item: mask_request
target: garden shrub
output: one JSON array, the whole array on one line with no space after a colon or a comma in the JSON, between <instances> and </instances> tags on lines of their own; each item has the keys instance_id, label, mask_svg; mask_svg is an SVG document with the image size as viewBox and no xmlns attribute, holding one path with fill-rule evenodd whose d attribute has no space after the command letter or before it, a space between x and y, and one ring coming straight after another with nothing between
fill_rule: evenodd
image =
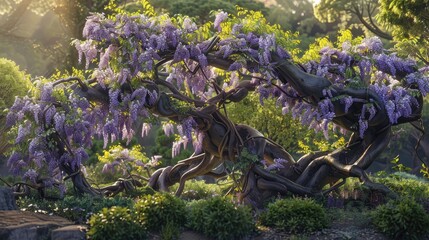
<instances>
[{"instance_id":1,"label":"garden shrub","mask_svg":"<svg viewBox=\"0 0 429 240\"><path fill-rule=\"evenodd\" d=\"M135 218L130 212L131 211L127 208L115 206L110 208L103 208L99 213L92 215L89 221L89 230L87 234L88 238L92 240L97 240L112 239L119 240L138 239L142 239L146 238L146 232L143 226L138 223Z\"/></svg>"},{"instance_id":2,"label":"garden shrub","mask_svg":"<svg viewBox=\"0 0 429 240\"><path fill-rule=\"evenodd\" d=\"M289 199L281 199L269 204L266 211L260 215L260 220L261 224L266 226L279 228L279 229L295 233L312 232L328 226L328 218L324 208L319 204L310 199L291 198Z\"/></svg>"},{"instance_id":3,"label":"garden shrub","mask_svg":"<svg viewBox=\"0 0 429 240\"><path fill-rule=\"evenodd\" d=\"M373 224L382 232L392 238L397 239L418 239L429 231L428 224L429 226L429 216L425 211L423 207L414 200L410 198L404 198L406 199L390 200L387 204L381 205L371 212L371 219Z\"/></svg>"},{"instance_id":4,"label":"garden shrub","mask_svg":"<svg viewBox=\"0 0 429 240\"><path fill-rule=\"evenodd\" d=\"M251 211L248 207L240 206L235 206L231 201L221 197L213 197L215 198L190 202L188 206L188 227L211 238L218 239L239 239L246 236L253 231L255 227L252 219Z\"/></svg>"},{"instance_id":5,"label":"garden shrub","mask_svg":"<svg viewBox=\"0 0 429 240\"><path fill-rule=\"evenodd\" d=\"M219 196L222 195L222 191L221 187L217 184L213 184L205 183L205 181L201 180L197 180L193 179L193 180L186 181L184 190L182 194L181 193L181 198L187 200L195 200L211 198L215 196ZM176 184L171 187L171 190L175 191L178 188L179 184Z\"/></svg>"},{"instance_id":6,"label":"garden shrub","mask_svg":"<svg viewBox=\"0 0 429 240\"><path fill-rule=\"evenodd\" d=\"M409 174L402 172L396 172L383 177L375 178L375 181L381 183L385 185L395 192L401 196L408 196L412 197L416 199L424 199L429 198L429 188L427 180L418 177L414 175Z\"/></svg>"},{"instance_id":7,"label":"garden shrub","mask_svg":"<svg viewBox=\"0 0 429 240\"><path fill-rule=\"evenodd\" d=\"M145 195L135 203L135 211L137 215L138 220L150 231L161 231L168 226L169 229L174 228L174 227L179 228L184 225L185 221L186 221L185 204L182 200L176 197L166 193L160 193L158 192L152 195Z\"/></svg>"},{"instance_id":8,"label":"garden shrub","mask_svg":"<svg viewBox=\"0 0 429 240\"><path fill-rule=\"evenodd\" d=\"M85 195L81 197L75 196L67 196L63 199L58 201L47 201L42 199L31 197L25 197L17 200L17 204L21 210L49 214L54 214L78 223L85 223L92 214L100 211L104 208L109 208L114 206L118 206L130 208L133 206L133 201L128 198L119 197L109 198L96 198L89 195Z\"/></svg>"},{"instance_id":9,"label":"garden shrub","mask_svg":"<svg viewBox=\"0 0 429 240\"><path fill-rule=\"evenodd\" d=\"M6 114L5 109L9 108L13 105L16 96L22 96L26 95L30 88L32 84L29 76L25 72L20 70L16 63L10 60L4 58L0 58L0 155L5 153L9 147L10 140L6 134L8 130L5 126L6 120Z\"/></svg>"}]
</instances>

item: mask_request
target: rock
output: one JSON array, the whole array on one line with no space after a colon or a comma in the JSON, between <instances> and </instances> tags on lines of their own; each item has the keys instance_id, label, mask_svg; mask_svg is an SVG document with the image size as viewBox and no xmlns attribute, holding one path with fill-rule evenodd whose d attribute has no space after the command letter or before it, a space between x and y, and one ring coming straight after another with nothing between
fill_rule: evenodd
<instances>
[{"instance_id":1,"label":"rock","mask_svg":"<svg viewBox=\"0 0 429 240\"><path fill-rule=\"evenodd\" d=\"M17 210L17 208L15 198L12 189L7 187L0 187L0 210Z\"/></svg>"},{"instance_id":2,"label":"rock","mask_svg":"<svg viewBox=\"0 0 429 240\"><path fill-rule=\"evenodd\" d=\"M0 211L0 239L5 240L30 240L49 239L51 232L55 229L73 224L73 223L61 217L29 212L20 211L12 210L6 211Z\"/></svg>"},{"instance_id":3,"label":"rock","mask_svg":"<svg viewBox=\"0 0 429 240\"><path fill-rule=\"evenodd\" d=\"M56 229L52 231L51 236L51 240L82 240L86 239L86 233L87 227L80 225L70 225L72 226L67 226L59 228Z\"/></svg>"}]
</instances>

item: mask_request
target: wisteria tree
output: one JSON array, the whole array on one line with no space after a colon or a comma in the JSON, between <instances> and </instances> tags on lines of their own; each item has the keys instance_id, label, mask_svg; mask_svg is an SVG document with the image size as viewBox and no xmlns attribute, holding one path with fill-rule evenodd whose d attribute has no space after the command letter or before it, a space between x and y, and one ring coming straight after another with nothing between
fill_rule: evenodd
<instances>
[{"instance_id":1,"label":"wisteria tree","mask_svg":"<svg viewBox=\"0 0 429 240\"><path fill-rule=\"evenodd\" d=\"M192 142L195 152L190 158L179 161L176 165L158 169L151 175L148 185L158 190L167 190L170 185L180 183L176 195L181 195L186 180L201 175L222 176L239 172L241 177L236 180L240 199L257 206L268 196L289 193L301 195L320 195L335 189L346 177L357 177L367 186L389 193L388 188L370 181L365 171L389 143L392 126L408 122L419 128L423 98L429 91L427 67L419 68L413 60L400 58L385 49L378 38L344 41L338 48L326 47L320 53L320 58L301 64L295 62L292 49L294 42L293 35L267 23L260 13L240 9L236 17L220 11L213 22L198 26L189 17L158 15L146 8L146 14L119 14L110 18L98 13L89 17L83 32L84 40L75 40L74 44L79 52L79 60L85 60L88 76L84 79L76 76L40 84L40 96L17 98L7 115L7 122L17 132L15 150L7 162L13 172L42 186L61 185L60 179L64 177L72 179L75 188L81 193L102 194L103 190L90 187L80 169L88 156L85 150L97 138L104 139L105 145L117 139L131 140L137 132L146 133L154 119L169 120L163 127L167 135L175 130L182 136L173 146L173 155ZM285 114L290 113L304 124L327 134L331 127L341 129L350 139L346 145L334 151L310 153L296 160L284 149L251 127L231 122L224 106L243 100L250 93L259 94L261 105L268 98L275 98ZM321 191L326 184L334 184L328 190Z\"/></svg>"}]
</instances>

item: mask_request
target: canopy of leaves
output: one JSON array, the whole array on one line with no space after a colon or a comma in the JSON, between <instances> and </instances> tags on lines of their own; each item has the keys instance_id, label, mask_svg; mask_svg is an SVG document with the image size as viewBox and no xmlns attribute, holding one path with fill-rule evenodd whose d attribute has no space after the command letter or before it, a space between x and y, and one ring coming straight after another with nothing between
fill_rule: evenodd
<instances>
[{"instance_id":1,"label":"canopy of leaves","mask_svg":"<svg viewBox=\"0 0 429 240\"><path fill-rule=\"evenodd\" d=\"M425 0L408 1L404 0L380 0L380 11L377 17L384 25L387 29L391 30L394 37L400 43L396 46L404 53L412 54L415 57L427 64L429 63L429 53L427 49L429 36L429 3Z\"/></svg>"},{"instance_id":2,"label":"canopy of leaves","mask_svg":"<svg viewBox=\"0 0 429 240\"><path fill-rule=\"evenodd\" d=\"M209 13L221 10L231 13L236 13L236 6L244 7L249 10L261 11L262 13L267 14L268 10L262 2L253 0L212 0L208 1L204 0L179 0L175 1L165 0L151 0L150 3L157 9L164 9L168 12L172 14L180 14L192 17L196 17L201 24L208 21L214 16Z\"/></svg>"},{"instance_id":3,"label":"canopy of leaves","mask_svg":"<svg viewBox=\"0 0 429 240\"><path fill-rule=\"evenodd\" d=\"M377 13L379 6L378 1L366 0L349 1L347 0L321 0L315 7L315 15L319 20L323 21L332 22L341 19L342 22L349 25L358 23L362 24L365 28L378 36L389 40L392 38L389 33L384 30L377 22L375 18L374 18Z\"/></svg>"}]
</instances>

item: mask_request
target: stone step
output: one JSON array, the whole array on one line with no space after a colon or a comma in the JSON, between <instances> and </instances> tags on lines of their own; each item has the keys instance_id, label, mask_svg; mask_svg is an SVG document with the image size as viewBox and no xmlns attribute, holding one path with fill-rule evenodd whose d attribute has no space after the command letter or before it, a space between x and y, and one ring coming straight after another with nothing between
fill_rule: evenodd
<instances>
[{"instance_id":1,"label":"stone step","mask_svg":"<svg viewBox=\"0 0 429 240\"><path fill-rule=\"evenodd\" d=\"M0 211L0 239L5 240L29 240L52 239L51 235L55 229L60 229L64 227L70 226L70 230L74 224L74 223L64 218L57 216L53 216L44 214L29 212L14 210L8 211ZM75 239L83 239L81 238L72 238ZM56 232L55 236L59 236ZM58 239L65 239L63 238L55 238ZM79 229L79 233L81 232Z\"/></svg>"}]
</instances>

